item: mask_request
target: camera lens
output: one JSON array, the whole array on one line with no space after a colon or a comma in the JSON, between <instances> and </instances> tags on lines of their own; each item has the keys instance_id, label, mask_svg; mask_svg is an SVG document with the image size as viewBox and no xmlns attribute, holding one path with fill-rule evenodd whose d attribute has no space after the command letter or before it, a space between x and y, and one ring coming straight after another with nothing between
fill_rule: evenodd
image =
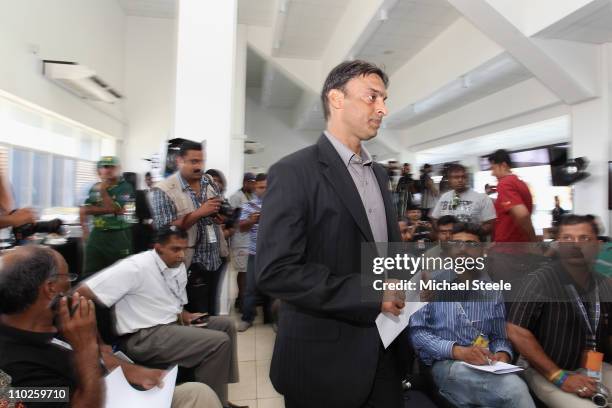
<instances>
[{"instance_id":1,"label":"camera lens","mask_svg":"<svg viewBox=\"0 0 612 408\"><path fill-rule=\"evenodd\" d=\"M592 395L592 400L595 405L599 407L604 407L608 406L608 402L606 397L603 395L599 393Z\"/></svg>"}]
</instances>

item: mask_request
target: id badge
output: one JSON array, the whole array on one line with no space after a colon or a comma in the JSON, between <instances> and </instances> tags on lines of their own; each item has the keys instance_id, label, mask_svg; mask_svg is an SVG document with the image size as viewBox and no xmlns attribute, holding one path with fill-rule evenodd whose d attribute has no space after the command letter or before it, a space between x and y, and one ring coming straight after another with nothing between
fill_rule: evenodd
<instances>
[{"instance_id":1,"label":"id badge","mask_svg":"<svg viewBox=\"0 0 612 408\"><path fill-rule=\"evenodd\" d=\"M207 237L208 239L208 243L216 243L217 241L217 237L215 231L214 225L211 224L206 226Z\"/></svg>"},{"instance_id":2,"label":"id badge","mask_svg":"<svg viewBox=\"0 0 612 408\"><path fill-rule=\"evenodd\" d=\"M593 350L584 350L582 357L582 366L586 371L586 375L590 377L595 378L601 381L602 370L603 360L604 354L600 352Z\"/></svg>"},{"instance_id":3,"label":"id badge","mask_svg":"<svg viewBox=\"0 0 612 408\"><path fill-rule=\"evenodd\" d=\"M472 345L479 347L486 348L488 348L489 344L489 343L488 339L481 334L476 337L476 338L472 343Z\"/></svg>"}]
</instances>

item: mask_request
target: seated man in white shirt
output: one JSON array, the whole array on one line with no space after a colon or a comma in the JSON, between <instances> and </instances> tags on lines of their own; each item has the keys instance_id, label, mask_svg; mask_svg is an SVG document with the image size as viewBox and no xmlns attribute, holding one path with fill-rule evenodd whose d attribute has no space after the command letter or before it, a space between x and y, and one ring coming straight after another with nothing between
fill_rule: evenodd
<instances>
[{"instance_id":1,"label":"seated man in white shirt","mask_svg":"<svg viewBox=\"0 0 612 408\"><path fill-rule=\"evenodd\" d=\"M99 272L81 284L77 290L83 296L93 299L109 308L114 306L115 328L118 335L122 336L120 344L129 357L145 365L173 365L194 368L195 380L209 385L217 394L224 406L235 406L227 401L227 384L238 382L238 372L236 352L236 330L231 319L224 317L208 317L200 313L190 313L182 308L187 302L186 288L187 276L183 260L188 243L186 233L177 227L170 226L160 229L154 249L128 257Z\"/></svg>"}]
</instances>

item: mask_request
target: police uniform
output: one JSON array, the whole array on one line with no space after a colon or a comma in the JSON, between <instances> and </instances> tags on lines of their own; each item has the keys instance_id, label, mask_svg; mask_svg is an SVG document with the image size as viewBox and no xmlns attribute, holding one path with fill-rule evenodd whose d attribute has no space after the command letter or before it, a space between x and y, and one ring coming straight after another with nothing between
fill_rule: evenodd
<instances>
[{"instance_id":1,"label":"police uniform","mask_svg":"<svg viewBox=\"0 0 612 408\"><path fill-rule=\"evenodd\" d=\"M130 214L103 214L93 216L93 227L85 248L85 263L84 272L85 276L89 275L107 267L132 253L132 225L129 220ZM135 193L132 185L120 177L117 183L107 189L108 194L116 207L126 210L130 206L134 206L135 200ZM104 206L99 182L90 189L85 206ZM118 165L117 159L113 157L103 157L97 166L112 165Z\"/></svg>"}]
</instances>

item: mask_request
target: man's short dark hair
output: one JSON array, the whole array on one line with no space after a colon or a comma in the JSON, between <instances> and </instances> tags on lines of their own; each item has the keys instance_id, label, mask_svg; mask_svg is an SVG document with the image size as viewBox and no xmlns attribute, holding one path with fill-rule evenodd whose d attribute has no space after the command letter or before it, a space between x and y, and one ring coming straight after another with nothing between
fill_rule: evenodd
<instances>
[{"instance_id":1,"label":"man's short dark hair","mask_svg":"<svg viewBox=\"0 0 612 408\"><path fill-rule=\"evenodd\" d=\"M185 141L180 145L180 149L179 154L182 157L186 156L189 150L190 151L194 150L198 151L202 151L202 145L199 143L191 141Z\"/></svg>"},{"instance_id":2,"label":"man's short dark hair","mask_svg":"<svg viewBox=\"0 0 612 408\"><path fill-rule=\"evenodd\" d=\"M588 224L591 226L594 233L597 237L599 234L599 227L594 216L590 214L586 215L566 214L561 217L557 230L557 234L561 231L562 226L568 226L582 224Z\"/></svg>"},{"instance_id":3,"label":"man's short dark hair","mask_svg":"<svg viewBox=\"0 0 612 408\"><path fill-rule=\"evenodd\" d=\"M457 218L455 216L451 215L444 215L438 219L437 224L438 226L442 225L457 224L458 222Z\"/></svg>"},{"instance_id":4,"label":"man's short dark hair","mask_svg":"<svg viewBox=\"0 0 612 408\"><path fill-rule=\"evenodd\" d=\"M453 173L460 172L467 173L467 171L466 167L460 164L456 163L453 163L449 165L446 171L447 175L449 175Z\"/></svg>"},{"instance_id":5,"label":"man's short dark hair","mask_svg":"<svg viewBox=\"0 0 612 408\"><path fill-rule=\"evenodd\" d=\"M325 120L329 120L330 112L328 101L328 93L335 88L345 93L346 89L346 84L355 77L366 76L373 74L378 75L381 79L387 88L389 80L387 75L382 69L375 65L366 61L360 60L354 60L352 61L346 61L341 63L332 69L325 80L321 94L321 101Z\"/></svg>"},{"instance_id":6,"label":"man's short dark hair","mask_svg":"<svg viewBox=\"0 0 612 408\"><path fill-rule=\"evenodd\" d=\"M263 181L267 180L267 174L265 173L258 173L255 178L255 180L256 182Z\"/></svg>"},{"instance_id":7,"label":"man's short dark hair","mask_svg":"<svg viewBox=\"0 0 612 408\"><path fill-rule=\"evenodd\" d=\"M58 274L57 256L52 249L42 246L32 246L18 248L24 253L3 256L0 260L0 314L15 314L23 312L35 303L38 297L40 288L45 281ZM9 262L5 261L8 256L12 258Z\"/></svg>"},{"instance_id":8,"label":"man's short dark hair","mask_svg":"<svg viewBox=\"0 0 612 408\"><path fill-rule=\"evenodd\" d=\"M156 237L156 242L160 244L165 244L169 241L171 237L176 237L182 239L187 239L188 235L186 231L174 225L165 226L160 228L157 232Z\"/></svg>"},{"instance_id":9,"label":"man's short dark hair","mask_svg":"<svg viewBox=\"0 0 612 408\"><path fill-rule=\"evenodd\" d=\"M499 149L494 152L488 156L488 161L492 164L500 164L505 163L511 168L513 167L513 163L510 156L509 152L504 149Z\"/></svg>"},{"instance_id":10,"label":"man's short dark hair","mask_svg":"<svg viewBox=\"0 0 612 408\"><path fill-rule=\"evenodd\" d=\"M151 177L152 175L150 171L149 171L145 173L145 177Z\"/></svg>"},{"instance_id":11,"label":"man's short dark hair","mask_svg":"<svg viewBox=\"0 0 612 408\"><path fill-rule=\"evenodd\" d=\"M405 211L409 211L418 210L422 211L420 207L418 205L414 204L408 204L406 207Z\"/></svg>"},{"instance_id":12,"label":"man's short dark hair","mask_svg":"<svg viewBox=\"0 0 612 408\"><path fill-rule=\"evenodd\" d=\"M454 225L453 227L452 234L465 233L477 236L480 242L485 242L485 237L479 225L472 223L465 223L461 222Z\"/></svg>"}]
</instances>

